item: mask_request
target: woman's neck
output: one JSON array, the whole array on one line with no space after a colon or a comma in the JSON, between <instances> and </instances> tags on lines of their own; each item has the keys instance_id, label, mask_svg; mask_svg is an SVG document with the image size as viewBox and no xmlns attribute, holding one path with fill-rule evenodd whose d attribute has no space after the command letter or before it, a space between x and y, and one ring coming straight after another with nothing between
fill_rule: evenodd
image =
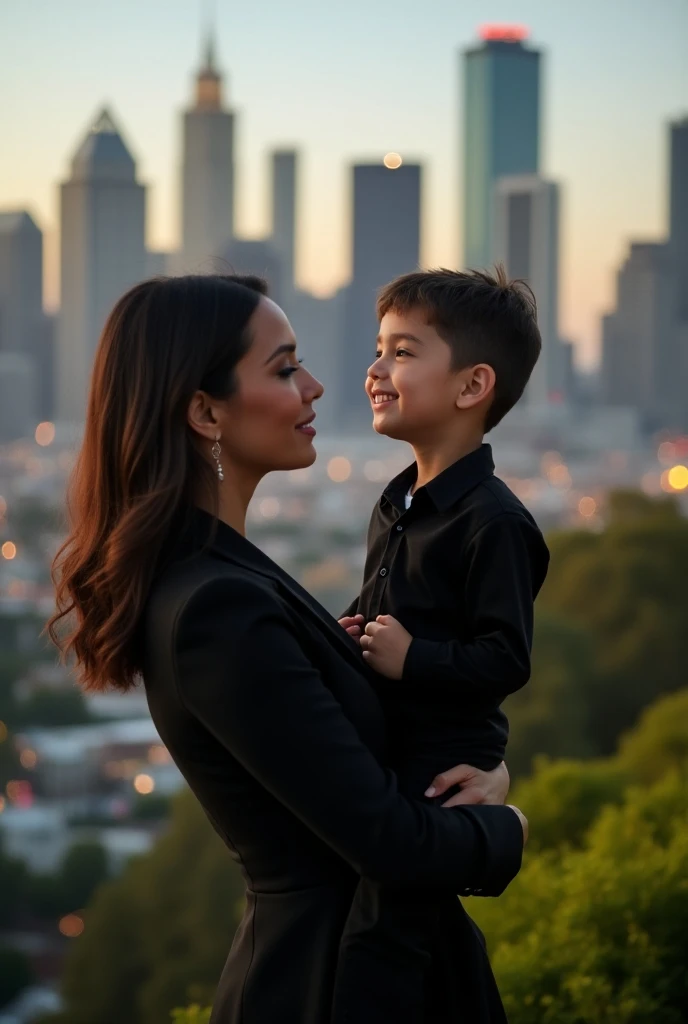
<instances>
[{"instance_id":1,"label":"woman's neck","mask_svg":"<svg viewBox=\"0 0 688 1024\"><path fill-rule=\"evenodd\" d=\"M218 491L217 518L245 536L246 528L246 517L248 506L261 479L263 474L258 476L246 474L231 466L223 466L224 481L218 481ZM211 508L207 501L199 501L199 505L207 512L214 514L216 508Z\"/></svg>"}]
</instances>

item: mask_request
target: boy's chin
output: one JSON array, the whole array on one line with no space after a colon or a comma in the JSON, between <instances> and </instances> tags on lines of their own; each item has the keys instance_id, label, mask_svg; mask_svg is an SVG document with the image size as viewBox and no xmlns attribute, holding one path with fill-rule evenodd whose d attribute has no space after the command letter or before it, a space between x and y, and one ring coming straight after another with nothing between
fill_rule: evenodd
<instances>
[{"instance_id":1,"label":"boy's chin","mask_svg":"<svg viewBox=\"0 0 688 1024\"><path fill-rule=\"evenodd\" d=\"M408 441L407 432L404 428L404 424L400 423L395 423L390 420L373 418L373 428L377 433L388 437L392 439L404 441Z\"/></svg>"}]
</instances>

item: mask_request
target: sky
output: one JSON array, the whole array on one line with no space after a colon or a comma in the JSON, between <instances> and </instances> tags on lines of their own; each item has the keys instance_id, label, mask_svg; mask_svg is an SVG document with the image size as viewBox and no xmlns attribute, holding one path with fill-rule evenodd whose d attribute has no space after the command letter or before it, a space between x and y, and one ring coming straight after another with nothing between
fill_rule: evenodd
<instances>
[{"instance_id":1,"label":"sky","mask_svg":"<svg viewBox=\"0 0 688 1024\"><path fill-rule=\"evenodd\" d=\"M0 0L0 209L28 208L46 234L46 302L53 309L58 300L58 182L65 178L71 157L102 105L108 103L136 160L140 180L148 185L147 239L150 247L168 249L177 245L181 109L189 102L205 25L213 21L229 104L237 110L237 229L251 237L267 231L268 153L272 147L296 145L301 152L301 217L297 274L300 285L326 295L347 279L350 265L349 165L358 160L380 159L390 149L424 164L422 254L424 264L457 266L461 254L462 135L460 51L475 42L479 25L489 22L526 24L533 44L544 51L543 173L562 187L561 334L574 341L581 365L592 365L598 354L599 316L613 305L616 273L631 240L662 239L667 226L667 122L688 114L688 0L346 0L117 0Z\"/></svg>"}]
</instances>

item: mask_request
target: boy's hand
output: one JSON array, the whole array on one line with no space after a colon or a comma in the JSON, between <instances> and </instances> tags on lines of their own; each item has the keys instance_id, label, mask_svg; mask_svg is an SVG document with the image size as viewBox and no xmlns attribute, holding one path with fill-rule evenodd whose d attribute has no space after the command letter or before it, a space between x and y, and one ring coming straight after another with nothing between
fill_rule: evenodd
<instances>
[{"instance_id":1,"label":"boy's hand","mask_svg":"<svg viewBox=\"0 0 688 1024\"><path fill-rule=\"evenodd\" d=\"M413 638L397 619L389 615L380 615L375 622L368 623L360 640L364 658L375 671L388 678L398 680L402 678L404 664L409 647Z\"/></svg>"},{"instance_id":2,"label":"boy's hand","mask_svg":"<svg viewBox=\"0 0 688 1024\"><path fill-rule=\"evenodd\" d=\"M338 620L339 624L351 637L359 642L364 622L364 616L359 614L354 616L346 616Z\"/></svg>"}]
</instances>

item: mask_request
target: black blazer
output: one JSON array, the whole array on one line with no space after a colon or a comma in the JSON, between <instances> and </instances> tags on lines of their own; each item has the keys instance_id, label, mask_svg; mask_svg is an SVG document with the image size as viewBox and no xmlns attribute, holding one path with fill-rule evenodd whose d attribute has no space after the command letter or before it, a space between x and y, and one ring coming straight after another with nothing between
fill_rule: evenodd
<instances>
[{"instance_id":1,"label":"black blazer","mask_svg":"<svg viewBox=\"0 0 688 1024\"><path fill-rule=\"evenodd\" d=\"M519 871L523 836L517 816L505 806L443 809L407 799L397 789L395 776L384 768L384 722L357 646L315 600L249 541L221 522L211 548L198 554L201 536L207 536L212 519L201 512L154 584L143 621L144 679L151 714L164 743L218 832L240 865L247 884L247 905L220 982L212 1018L213 1024L325 1024L329 1019L339 940L359 874L394 885L433 885L497 895Z\"/></svg>"}]
</instances>

